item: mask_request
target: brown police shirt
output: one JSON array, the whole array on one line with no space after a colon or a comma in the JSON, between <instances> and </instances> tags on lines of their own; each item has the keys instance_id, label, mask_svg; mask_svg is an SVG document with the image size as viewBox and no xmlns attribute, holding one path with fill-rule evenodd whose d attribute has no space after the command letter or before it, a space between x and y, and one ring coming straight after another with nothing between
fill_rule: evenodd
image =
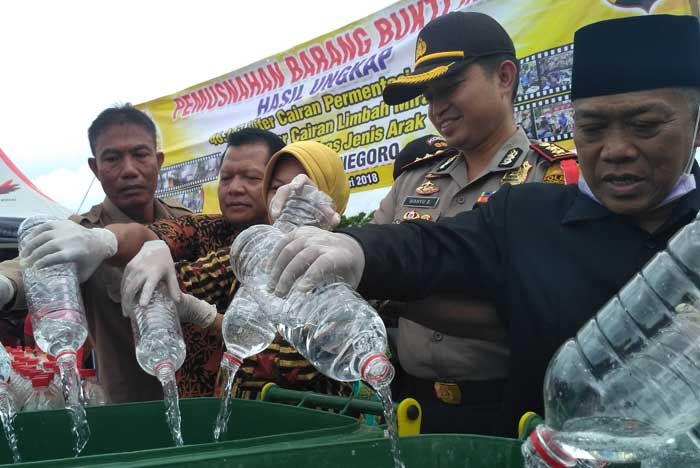
<instances>
[{"instance_id":1,"label":"brown police shirt","mask_svg":"<svg viewBox=\"0 0 700 468\"><path fill-rule=\"evenodd\" d=\"M479 177L469 179L464 154L446 157L439 156L412 163L396 181L374 214L373 222L377 224L398 223L414 219L434 221L472 209L478 202L484 202L505 183L516 184L542 181L565 183L560 161L573 159L574 155L544 143L546 156L534 149L523 130L519 128L494 155L490 165ZM418 301L398 304L407 317L416 314L429 315L431 310L446 308L457 313L463 309L466 316L475 312L482 317L479 325L483 327L483 316L493 317L487 325L488 337L481 339L471 339L452 336L436 331L405 318L399 318L398 356L402 366L409 374L422 379L465 381L491 380L507 377L509 352L505 342L505 330L490 305L476 301L467 301L457 296L434 296Z\"/></svg>"},{"instance_id":2,"label":"brown police shirt","mask_svg":"<svg viewBox=\"0 0 700 468\"><path fill-rule=\"evenodd\" d=\"M130 320L123 317L121 309L120 292L122 269L103 264L82 286L83 298L88 322L89 336L96 354L96 365L100 381L112 402L116 403L162 399L162 391L159 382L140 368L136 360ZM88 228L105 226L110 224L134 222L107 198L102 203L94 206L87 213L71 216L70 219ZM11 279L17 286L16 301L12 308L26 308L23 284L18 262L14 259L0 264L0 273ZM192 212L182 207L155 199L155 219L172 219Z\"/></svg>"}]
</instances>

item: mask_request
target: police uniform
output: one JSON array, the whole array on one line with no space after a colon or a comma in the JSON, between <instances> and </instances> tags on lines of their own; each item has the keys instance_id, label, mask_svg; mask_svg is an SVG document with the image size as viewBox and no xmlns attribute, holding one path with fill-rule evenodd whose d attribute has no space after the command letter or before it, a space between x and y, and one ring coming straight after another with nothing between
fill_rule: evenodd
<instances>
[{"instance_id":1,"label":"police uniform","mask_svg":"<svg viewBox=\"0 0 700 468\"><path fill-rule=\"evenodd\" d=\"M459 295L440 295L417 301L391 305L401 316L424 315L437 308L443 308L490 317L487 339L459 338L430 328L403 317L398 320L398 355L401 366L409 376L402 381L400 395L417 397L421 403L431 407L424 411L425 418L423 432L471 432L490 433L489 428L476 418L467 425L460 419L448 419L438 416L442 405L476 405L494 408L499 405L505 379L508 375L509 352L505 341L506 333L503 325L489 303L463 300ZM434 221L470 210L476 205L487 201L489 197L505 184L516 185L530 182L571 183L576 181L577 171L575 155L555 145L531 142L522 129L518 129L495 153L490 164L483 173L470 179L464 155L453 150L426 156L408 164L374 214L373 224L399 223L417 219ZM442 408L454 412L454 408Z\"/></svg>"}]
</instances>

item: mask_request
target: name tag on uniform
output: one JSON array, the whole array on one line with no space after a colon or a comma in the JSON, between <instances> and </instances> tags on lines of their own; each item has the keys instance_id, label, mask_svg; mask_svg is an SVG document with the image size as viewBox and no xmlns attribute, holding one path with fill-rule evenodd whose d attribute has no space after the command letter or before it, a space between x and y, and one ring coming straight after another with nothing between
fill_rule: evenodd
<instances>
[{"instance_id":1,"label":"name tag on uniform","mask_svg":"<svg viewBox=\"0 0 700 468\"><path fill-rule=\"evenodd\" d=\"M419 197L409 196L404 199L402 206L408 207L423 208L436 208L439 202L439 197Z\"/></svg>"}]
</instances>

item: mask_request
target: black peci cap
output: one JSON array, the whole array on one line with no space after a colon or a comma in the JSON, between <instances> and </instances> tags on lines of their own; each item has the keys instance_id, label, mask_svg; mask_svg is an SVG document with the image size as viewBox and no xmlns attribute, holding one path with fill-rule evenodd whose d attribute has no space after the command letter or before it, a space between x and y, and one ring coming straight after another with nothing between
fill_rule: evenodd
<instances>
[{"instance_id":1,"label":"black peci cap","mask_svg":"<svg viewBox=\"0 0 700 468\"><path fill-rule=\"evenodd\" d=\"M700 87L700 24L694 16L650 15L603 21L587 25L576 32L574 38L574 52L572 76L572 100L583 98L670 87Z\"/></svg>"},{"instance_id":2,"label":"black peci cap","mask_svg":"<svg viewBox=\"0 0 700 468\"><path fill-rule=\"evenodd\" d=\"M448 151L448 144L441 136L435 135L425 135L409 142L399 153L394 161L393 172L393 176L394 180L400 176L409 164L413 163L416 159L446 151Z\"/></svg>"},{"instance_id":3,"label":"black peci cap","mask_svg":"<svg viewBox=\"0 0 700 468\"><path fill-rule=\"evenodd\" d=\"M511 55L515 60L515 49L511 38L502 26L493 18L485 14L473 12L452 12L431 21L420 31L416 43L414 70L411 74L399 77L386 86L383 93L384 102L393 105L408 101L421 94L425 88L431 81L449 76L464 65L490 55L503 54Z\"/></svg>"}]
</instances>

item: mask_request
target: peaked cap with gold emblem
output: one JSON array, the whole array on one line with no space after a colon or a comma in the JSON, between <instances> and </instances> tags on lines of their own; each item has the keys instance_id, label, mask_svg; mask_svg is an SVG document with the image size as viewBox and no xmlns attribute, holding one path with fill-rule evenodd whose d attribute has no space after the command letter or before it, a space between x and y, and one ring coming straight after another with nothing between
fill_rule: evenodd
<instances>
[{"instance_id":1,"label":"peaked cap with gold emblem","mask_svg":"<svg viewBox=\"0 0 700 468\"><path fill-rule=\"evenodd\" d=\"M462 66L473 62L483 57L499 54L511 55L515 60L515 49L511 38L502 26L490 16L475 12L453 12L430 21L420 32L416 44L414 72L397 78L386 86L383 93L385 103L393 105L408 101L421 94L427 85L434 80L447 77L460 70Z\"/></svg>"}]
</instances>

